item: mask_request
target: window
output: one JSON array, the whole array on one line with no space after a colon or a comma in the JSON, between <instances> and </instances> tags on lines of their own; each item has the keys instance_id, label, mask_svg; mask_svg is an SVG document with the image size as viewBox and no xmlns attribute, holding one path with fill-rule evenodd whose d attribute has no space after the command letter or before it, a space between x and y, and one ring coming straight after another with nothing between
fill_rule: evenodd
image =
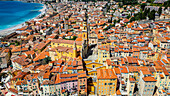
<instances>
[{"instance_id":1,"label":"window","mask_svg":"<svg viewBox=\"0 0 170 96\"><path fill-rule=\"evenodd\" d=\"M95 65L92 65L93 68L95 68Z\"/></svg>"},{"instance_id":2,"label":"window","mask_svg":"<svg viewBox=\"0 0 170 96\"><path fill-rule=\"evenodd\" d=\"M104 84L107 85L107 83Z\"/></svg>"},{"instance_id":3,"label":"window","mask_svg":"<svg viewBox=\"0 0 170 96\"><path fill-rule=\"evenodd\" d=\"M115 85L115 83L111 83L114 85Z\"/></svg>"}]
</instances>

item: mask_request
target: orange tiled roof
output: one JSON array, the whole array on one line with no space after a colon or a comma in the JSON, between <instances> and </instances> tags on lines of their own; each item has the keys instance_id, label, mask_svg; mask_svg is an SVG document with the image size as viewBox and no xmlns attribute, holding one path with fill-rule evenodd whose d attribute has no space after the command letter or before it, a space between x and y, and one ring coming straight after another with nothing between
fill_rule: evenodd
<instances>
[{"instance_id":1,"label":"orange tiled roof","mask_svg":"<svg viewBox=\"0 0 170 96\"><path fill-rule=\"evenodd\" d=\"M142 79L147 82L148 81L152 82L156 82L157 80L153 77L143 77Z\"/></svg>"},{"instance_id":2,"label":"orange tiled roof","mask_svg":"<svg viewBox=\"0 0 170 96\"><path fill-rule=\"evenodd\" d=\"M97 79L116 79L117 77L114 72L113 69L100 69L98 70L97 71Z\"/></svg>"},{"instance_id":3,"label":"orange tiled roof","mask_svg":"<svg viewBox=\"0 0 170 96\"><path fill-rule=\"evenodd\" d=\"M71 40L67 40L59 39L54 39L50 42L57 43L61 43L70 44L74 44L75 41ZM80 41L76 41L77 46L78 45L82 45L82 42Z\"/></svg>"},{"instance_id":4,"label":"orange tiled roof","mask_svg":"<svg viewBox=\"0 0 170 96\"><path fill-rule=\"evenodd\" d=\"M121 93L119 89L116 91L117 96L118 95L121 95Z\"/></svg>"},{"instance_id":5,"label":"orange tiled roof","mask_svg":"<svg viewBox=\"0 0 170 96\"><path fill-rule=\"evenodd\" d=\"M126 67L124 66L120 66L121 73L128 73L128 71Z\"/></svg>"},{"instance_id":6,"label":"orange tiled roof","mask_svg":"<svg viewBox=\"0 0 170 96\"><path fill-rule=\"evenodd\" d=\"M116 74L121 74L120 69L118 68L114 68Z\"/></svg>"},{"instance_id":7,"label":"orange tiled roof","mask_svg":"<svg viewBox=\"0 0 170 96\"><path fill-rule=\"evenodd\" d=\"M134 82L136 80L133 78L129 78L130 82Z\"/></svg>"},{"instance_id":8,"label":"orange tiled roof","mask_svg":"<svg viewBox=\"0 0 170 96\"><path fill-rule=\"evenodd\" d=\"M9 88L8 90L14 93L18 94L18 91L17 90L13 88Z\"/></svg>"},{"instance_id":9,"label":"orange tiled roof","mask_svg":"<svg viewBox=\"0 0 170 96\"><path fill-rule=\"evenodd\" d=\"M49 56L49 52L42 52L34 58L33 61L36 61L46 58L46 56Z\"/></svg>"}]
</instances>

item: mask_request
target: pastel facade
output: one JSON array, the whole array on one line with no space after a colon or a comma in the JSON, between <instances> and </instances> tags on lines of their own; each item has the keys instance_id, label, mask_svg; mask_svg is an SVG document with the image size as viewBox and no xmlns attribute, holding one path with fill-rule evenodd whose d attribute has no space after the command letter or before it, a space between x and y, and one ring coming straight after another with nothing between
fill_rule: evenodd
<instances>
[{"instance_id":1,"label":"pastel facade","mask_svg":"<svg viewBox=\"0 0 170 96\"><path fill-rule=\"evenodd\" d=\"M115 95L116 93L117 81L117 77L114 72L113 69L100 69L98 70L97 71L97 94L101 96L102 95Z\"/></svg>"}]
</instances>

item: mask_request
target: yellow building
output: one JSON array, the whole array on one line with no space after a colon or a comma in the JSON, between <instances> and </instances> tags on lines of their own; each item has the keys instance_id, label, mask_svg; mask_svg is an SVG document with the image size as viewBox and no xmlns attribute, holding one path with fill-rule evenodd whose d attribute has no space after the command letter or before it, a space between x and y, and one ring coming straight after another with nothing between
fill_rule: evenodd
<instances>
[{"instance_id":1,"label":"yellow building","mask_svg":"<svg viewBox=\"0 0 170 96\"><path fill-rule=\"evenodd\" d=\"M127 91L129 95L129 96L133 96L135 86L135 82L136 82L134 78L129 78L127 84Z\"/></svg>"},{"instance_id":2,"label":"yellow building","mask_svg":"<svg viewBox=\"0 0 170 96\"><path fill-rule=\"evenodd\" d=\"M98 39L97 38L97 33L96 35L95 31L91 31L89 35L89 44L97 44Z\"/></svg>"},{"instance_id":3,"label":"yellow building","mask_svg":"<svg viewBox=\"0 0 170 96\"><path fill-rule=\"evenodd\" d=\"M92 62L94 61L84 61L86 65L84 66L86 66L86 70L88 71L87 77L88 81L88 88L87 88L90 95L93 95L97 93L97 70L100 69L106 69L106 66L104 64L98 63L97 59L96 61Z\"/></svg>"},{"instance_id":4,"label":"yellow building","mask_svg":"<svg viewBox=\"0 0 170 96\"><path fill-rule=\"evenodd\" d=\"M157 36L155 36L153 41L157 43L158 44L158 48L159 46L160 48L158 52L161 52L159 51L163 48L164 50L164 48L168 48L168 43L166 39L162 37L158 34L155 35Z\"/></svg>"},{"instance_id":5,"label":"yellow building","mask_svg":"<svg viewBox=\"0 0 170 96\"><path fill-rule=\"evenodd\" d=\"M51 41L51 48L49 52L51 58L54 62L57 58L58 59L68 60L70 58L76 58L77 56L81 56L82 46L83 46L82 41L65 40L62 39L55 39Z\"/></svg>"},{"instance_id":6,"label":"yellow building","mask_svg":"<svg viewBox=\"0 0 170 96\"><path fill-rule=\"evenodd\" d=\"M97 62L101 63L105 63L106 65L106 60L109 59L110 59L110 54L109 50L110 50L108 45L99 45L98 48L98 59L99 61Z\"/></svg>"},{"instance_id":7,"label":"yellow building","mask_svg":"<svg viewBox=\"0 0 170 96\"><path fill-rule=\"evenodd\" d=\"M117 77L114 72L113 69L100 69L98 70L97 71L97 94L100 95L108 95L106 96L112 95L112 96L116 94L117 79Z\"/></svg>"},{"instance_id":8,"label":"yellow building","mask_svg":"<svg viewBox=\"0 0 170 96\"><path fill-rule=\"evenodd\" d=\"M23 80L23 79L26 75L28 73L24 72L21 72L20 70L16 71L19 73L15 76L12 77L14 78L11 78L10 82L11 80L11 86L9 87L13 88L17 88L15 86L17 81L19 81Z\"/></svg>"},{"instance_id":9,"label":"yellow building","mask_svg":"<svg viewBox=\"0 0 170 96\"><path fill-rule=\"evenodd\" d=\"M170 88L169 85L170 87L170 83L169 74L166 68L164 67L155 66L154 68L156 69L156 73L155 78L157 78L156 87L157 85L158 89L165 89L163 88L167 89ZM157 61L158 62L160 63L161 62Z\"/></svg>"}]
</instances>

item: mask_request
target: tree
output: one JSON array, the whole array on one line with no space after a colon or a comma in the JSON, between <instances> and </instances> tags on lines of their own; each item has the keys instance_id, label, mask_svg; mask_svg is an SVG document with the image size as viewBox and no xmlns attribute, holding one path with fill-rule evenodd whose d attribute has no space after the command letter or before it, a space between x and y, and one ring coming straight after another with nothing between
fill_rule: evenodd
<instances>
[{"instance_id":1,"label":"tree","mask_svg":"<svg viewBox=\"0 0 170 96\"><path fill-rule=\"evenodd\" d=\"M135 20L141 20L141 16L139 14L135 16Z\"/></svg>"},{"instance_id":2,"label":"tree","mask_svg":"<svg viewBox=\"0 0 170 96\"><path fill-rule=\"evenodd\" d=\"M159 16L161 16L162 11L162 7L160 5L158 12Z\"/></svg>"},{"instance_id":3,"label":"tree","mask_svg":"<svg viewBox=\"0 0 170 96\"><path fill-rule=\"evenodd\" d=\"M144 11L144 15L147 16L148 14L148 9L145 9Z\"/></svg>"},{"instance_id":4,"label":"tree","mask_svg":"<svg viewBox=\"0 0 170 96\"><path fill-rule=\"evenodd\" d=\"M155 20L155 10L153 10L149 13L148 18L149 16L149 20Z\"/></svg>"},{"instance_id":5,"label":"tree","mask_svg":"<svg viewBox=\"0 0 170 96\"><path fill-rule=\"evenodd\" d=\"M147 0L148 3L153 3L155 1L153 0Z\"/></svg>"},{"instance_id":6,"label":"tree","mask_svg":"<svg viewBox=\"0 0 170 96\"><path fill-rule=\"evenodd\" d=\"M112 19L108 19L108 23L112 23Z\"/></svg>"},{"instance_id":7,"label":"tree","mask_svg":"<svg viewBox=\"0 0 170 96\"><path fill-rule=\"evenodd\" d=\"M144 10L146 5L144 2L142 5L141 3L141 9Z\"/></svg>"},{"instance_id":8,"label":"tree","mask_svg":"<svg viewBox=\"0 0 170 96\"><path fill-rule=\"evenodd\" d=\"M119 18L117 22L120 23L120 19Z\"/></svg>"},{"instance_id":9,"label":"tree","mask_svg":"<svg viewBox=\"0 0 170 96\"><path fill-rule=\"evenodd\" d=\"M140 12L138 16L139 19L137 20L142 20L143 19L142 16L142 12Z\"/></svg>"},{"instance_id":10,"label":"tree","mask_svg":"<svg viewBox=\"0 0 170 96\"><path fill-rule=\"evenodd\" d=\"M135 21L135 17L132 17L130 20L130 22Z\"/></svg>"},{"instance_id":11,"label":"tree","mask_svg":"<svg viewBox=\"0 0 170 96\"><path fill-rule=\"evenodd\" d=\"M115 26L117 21L115 20L114 19L114 24L113 25Z\"/></svg>"},{"instance_id":12,"label":"tree","mask_svg":"<svg viewBox=\"0 0 170 96\"><path fill-rule=\"evenodd\" d=\"M164 6L166 10L168 6L169 8L170 6L170 0L169 0L165 2L164 2L163 6Z\"/></svg>"},{"instance_id":13,"label":"tree","mask_svg":"<svg viewBox=\"0 0 170 96\"><path fill-rule=\"evenodd\" d=\"M128 20L131 16L130 13L127 17Z\"/></svg>"},{"instance_id":14,"label":"tree","mask_svg":"<svg viewBox=\"0 0 170 96\"><path fill-rule=\"evenodd\" d=\"M143 18L141 19L146 19L147 14L146 16L143 12L141 17Z\"/></svg>"}]
</instances>

